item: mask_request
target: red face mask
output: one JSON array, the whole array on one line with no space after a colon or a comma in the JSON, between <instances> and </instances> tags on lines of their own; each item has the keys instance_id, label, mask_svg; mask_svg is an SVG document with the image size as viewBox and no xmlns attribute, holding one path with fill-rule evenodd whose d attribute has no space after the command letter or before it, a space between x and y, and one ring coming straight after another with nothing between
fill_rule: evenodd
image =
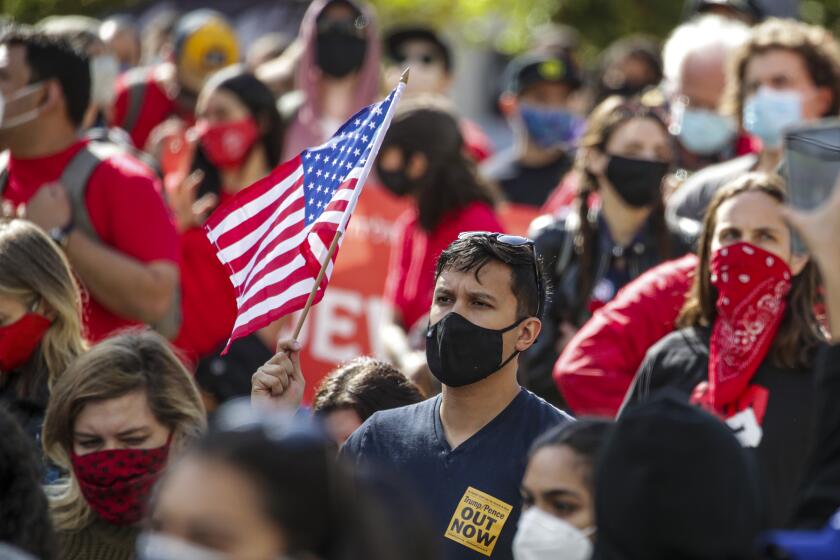
<instances>
[{"instance_id":1,"label":"red face mask","mask_svg":"<svg viewBox=\"0 0 840 560\"><path fill-rule=\"evenodd\" d=\"M142 519L150 492L167 462L171 437L163 447L151 449L120 449L99 451L83 455L71 454L72 467L86 501L96 514L113 525L125 525L136 524Z\"/></svg>"},{"instance_id":2,"label":"red face mask","mask_svg":"<svg viewBox=\"0 0 840 560\"><path fill-rule=\"evenodd\" d=\"M716 316L710 341L708 382L701 384L695 392L692 400L726 419L738 412L739 404L748 402L747 395L750 382L771 346L784 316L787 304L786 297L791 288L792 276L789 266L777 256L751 244L742 242L717 250L711 259L711 281L717 290ZM763 409L756 413L763 415Z\"/></svg>"},{"instance_id":3,"label":"red face mask","mask_svg":"<svg viewBox=\"0 0 840 560\"><path fill-rule=\"evenodd\" d=\"M38 347L46 332L51 325L51 321L42 315L30 312L17 321L9 325L0 327L0 370L8 372L14 370L24 364L32 355Z\"/></svg>"},{"instance_id":4,"label":"red face mask","mask_svg":"<svg viewBox=\"0 0 840 560\"><path fill-rule=\"evenodd\" d=\"M259 137L260 132L255 120L249 117L238 121L213 125L209 125L204 122L197 124L197 130L201 146L211 163L221 169L235 169L242 165Z\"/></svg>"}]
</instances>

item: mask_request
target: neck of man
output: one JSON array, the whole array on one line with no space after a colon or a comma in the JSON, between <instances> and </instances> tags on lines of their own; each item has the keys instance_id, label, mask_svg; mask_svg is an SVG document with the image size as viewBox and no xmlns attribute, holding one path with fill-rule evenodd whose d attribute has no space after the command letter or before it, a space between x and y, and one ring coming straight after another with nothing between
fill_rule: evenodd
<instances>
[{"instance_id":1,"label":"neck of man","mask_svg":"<svg viewBox=\"0 0 840 560\"><path fill-rule=\"evenodd\" d=\"M543 167L559 159L564 151L560 147L545 148L541 148L534 143L527 134L522 133L517 140L516 145L517 155L517 159L520 164L529 167Z\"/></svg>"},{"instance_id":2,"label":"neck of man","mask_svg":"<svg viewBox=\"0 0 840 560\"><path fill-rule=\"evenodd\" d=\"M335 78L324 75L321 81L320 88L320 114L323 118L327 118L343 121L349 117L355 108L351 105L356 98L355 91L357 84L357 79L358 73L354 72L343 78Z\"/></svg>"},{"instance_id":3,"label":"neck of man","mask_svg":"<svg viewBox=\"0 0 840 560\"><path fill-rule=\"evenodd\" d=\"M757 167L756 165L756 170L761 172L772 173L776 172L782 157L782 149L780 148L765 148L760 152Z\"/></svg>"},{"instance_id":4,"label":"neck of man","mask_svg":"<svg viewBox=\"0 0 840 560\"><path fill-rule=\"evenodd\" d=\"M35 121L16 130L5 142L12 156L16 158L27 159L45 157L62 152L78 141L78 135L75 126L65 119L52 119L40 118Z\"/></svg>"},{"instance_id":5,"label":"neck of man","mask_svg":"<svg viewBox=\"0 0 840 560\"><path fill-rule=\"evenodd\" d=\"M268 174L270 170L262 143L260 142L252 149L245 162L240 168L231 170L224 170L220 172L223 191L230 195L235 194Z\"/></svg>"},{"instance_id":6,"label":"neck of man","mask_svg":"<svg viewBox=\"0 0 840 560\"><path fill-rule=\"evenodd\" d=\"M440 410L440 417L448 443L453 450L474 435L503 411L514 400L521 390L516 378L518 366L518 358L514 358L501 369L481 381L461 387L453 387L443 386Z\"/></svg>"},{"instance_id":7,"label":"neck of man","mask_svg":"<svg viewBox=\"0 0 840 560\"><path fill-rule=\"evenodd\" d=\"M598 190L602 197L601 213L603 217L613 241L620 247L626 247L630 245L650 215L651 207L636 208L626 204L611 189L603 188Z\"/></svg>"}]
</instances>

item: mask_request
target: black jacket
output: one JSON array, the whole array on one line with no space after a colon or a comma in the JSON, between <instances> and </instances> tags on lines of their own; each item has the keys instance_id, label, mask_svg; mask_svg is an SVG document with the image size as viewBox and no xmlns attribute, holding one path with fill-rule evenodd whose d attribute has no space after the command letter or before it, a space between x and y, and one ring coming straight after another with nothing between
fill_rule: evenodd
<instances>
[{"instance_id":1,"label":"black jacket","mask_svg":"<svg viewBox=\"0 0 840 560\"><path fill-rule=\"evenodd\" d=\"M808 458L812 445L816 418L814 413L816 402L814 368L790 369L774 365L771 359L766 358L753 377L752 382L769 390L769 399L761 428L762 432L760 443L752 450L756 458L764 503L764 528L783 528L790 520L808 464ZM671 388L688 401L694 388L708 377L710 330L689 328L672 333L650 349L629 391L625 407L648 400L663 388Z\"/></svg>"},{"instance_id":2,"label":"black jacket","mask_svg":"<svg viewBox=\"0 0 840 560\"><path fill-rule=\"evenodd\" d=\"M577 287L581 271L581 256L575 244L580 222L575 212L539 227L534 234L536 252L543 262L549 295L544 307L542 331L535 345L520 358L520 382L550 402L562 406L562 400L551 376L554 365L558 357L557 344L561 323L569 323L577 329L590 318L590 302L594 298L606 303L617 291L649 269L663 262L683 255L690 250L692 240L677 230L667 229L669 251L663 255L649 223L645 225L632 244L626 248L616 245L611 239L596 211L589 216L596 233L595 254L592 260L594 268L593 293L582 294ZM622 265L620 272L616 271L619 261Z\"/></svg>"}]
</instances>

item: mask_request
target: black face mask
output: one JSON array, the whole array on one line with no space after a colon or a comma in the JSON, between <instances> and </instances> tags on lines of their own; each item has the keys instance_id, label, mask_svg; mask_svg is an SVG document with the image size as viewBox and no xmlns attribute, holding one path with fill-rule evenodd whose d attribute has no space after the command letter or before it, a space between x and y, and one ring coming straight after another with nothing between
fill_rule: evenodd
<instances>
[{"instance_id":1,"label":"black face mask","mask_svg":"<svg viewBox=\"0 0 840 560\"><path fill-rule=\"evenodd\" d=\"M606 176L620 197L630 206L638 208L652 205L661 194L661 184L670 167L668 163L630 158L612 155L606 170Z\"/></svg>"},{"instance_id":2,"label":"black face mask","mask_svg":"<svg viewBox=\"0 0 840 560\"><path fill-rule=\"evenodd\" d=\"M366 40L338 29L332 29L318 33L316 43L316 61L319 68L326 74L335 78L342 78L357 70L362 66L366 52Z\"/></svg>"},{"instance_id":3,"label":"black face mask","mask_svg":"<svg viewBox=\"0 0 840 560\"><path fill-rule=\"evenodd\" d=\"M443 384L450 387L459 387L475 383L486 378L506 365L517 355L519 351L514 351L508 358L503 360L503 334L517 327L525 318L519 320L506 328L497 330L487 329L474 324L459 314L451 312L442 319L427 329L426 342L426 351L427 363L434 376Z\"/></svg>"}]
</instances>

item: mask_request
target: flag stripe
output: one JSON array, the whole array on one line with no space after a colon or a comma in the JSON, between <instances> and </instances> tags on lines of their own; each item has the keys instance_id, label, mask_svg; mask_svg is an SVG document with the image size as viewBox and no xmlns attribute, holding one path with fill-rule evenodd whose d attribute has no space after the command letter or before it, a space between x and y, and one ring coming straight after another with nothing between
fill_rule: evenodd
<instances>
[{"instance_id":1,"label":"flag stripe","mask_svg":"<svg viewBox=\"0 0 840 560\"><path fill-rule=\"evenodd\" d=\"M328 262L323 262L337 234L343 233L371 168L404 86L400 83L385 100L362 109L352 117L324 144L305 150L223 204L208 220L205 228L209 240L215 245L218 258L226 267L235 290L238 313L226 351L232 341L247 335L279 318L302 308L312 292L314 303L321 300L334 267L337 250ZM315 280L323 266L326 275L316 290Z\"/></svg>"}]
</instances>

